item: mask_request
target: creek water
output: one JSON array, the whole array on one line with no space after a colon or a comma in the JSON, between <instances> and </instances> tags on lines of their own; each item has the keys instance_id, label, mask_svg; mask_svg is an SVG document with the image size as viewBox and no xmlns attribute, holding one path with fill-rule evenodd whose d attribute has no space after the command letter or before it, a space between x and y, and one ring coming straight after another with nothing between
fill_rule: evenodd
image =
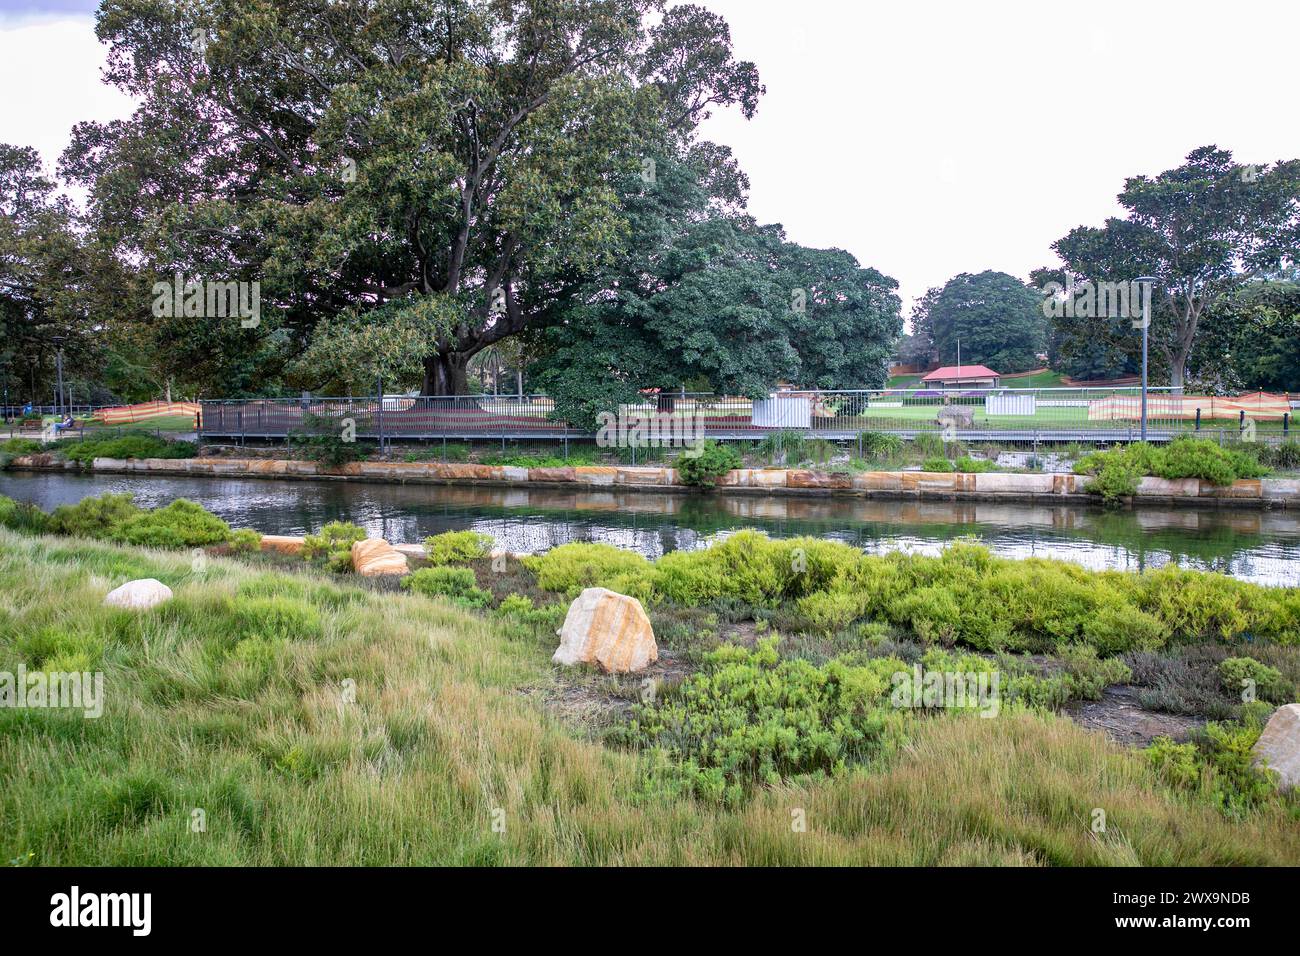
<instances>
[{"instance_id":1,"label":"creek water","mask_svg":"<svg viewBox=\"0 0 1300 956\"><path fill-rule=\"evenodd\" d=\"M195 501L237 527L252 527L264 533L304 535L333 520L351 521L390 541L412 543L445 530L471 529L491 535L503 549L533 554L570 541L601 541L656 557L670 550L703 547L711 537L750 527L774 536L812 535L851 543L875 554L895 550L936 555L949 542L964 537L978 539L996 554L1016 558L1035 556L1068 560L1093 569L1141 570L1173 563L1271 585L1300 586L1300 512L1152 507L1119 511L1073 505L712 494L670 494L629 490L582 491L341 482L1 472L0 493L48 509L107 492L132 492L141 506L156 507L181 497Z\"/></svg>"}]
</instances>

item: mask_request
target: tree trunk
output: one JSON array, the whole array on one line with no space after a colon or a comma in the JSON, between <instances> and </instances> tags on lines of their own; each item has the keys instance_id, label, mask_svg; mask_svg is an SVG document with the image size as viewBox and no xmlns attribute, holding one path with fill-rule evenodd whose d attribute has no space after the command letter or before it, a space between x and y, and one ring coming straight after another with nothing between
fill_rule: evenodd
<instances>
[{"instance_id":1,"label":"tree trunk","mask_svg":"<svg viewBox=\"0 0 1300 956\"><path fill-rule=\"evenodd\" d=\"M434 396L460 395L468 394L467 373L468 357L463 353L449 352L434 355L425 360L423 394Z\"/></svg>"},{"instance_id":2,"label":"tree trunk","mask_svg":"<svg viewBox=\"0 0 1300 956\"><path fill-rule=\"evenodd\" d=\"M1173 394L1181 396L1183 388L1185 373L1185 368L1187 360L1187 355L1181 351L1177 351L1170 357L1171 377L1171 385L1173 388Z\"/></svg>"}]
</instances>

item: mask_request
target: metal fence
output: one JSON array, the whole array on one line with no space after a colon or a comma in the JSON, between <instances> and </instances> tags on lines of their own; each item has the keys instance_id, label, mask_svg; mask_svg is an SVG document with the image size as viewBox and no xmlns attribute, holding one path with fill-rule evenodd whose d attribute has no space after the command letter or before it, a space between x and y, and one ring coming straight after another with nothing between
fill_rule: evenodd
<instances>
[{"instance_id":1,"label":"metal fence","mask_svg":"<svg viewBox=\"0 0 1300 956\"><path fill-rule=\"evenodd\" d=\"M706 437L724 440L759 439L789 430L832 440L847 440L868 431L910 438L929 432L969 441L991 440L1016 442L1131 441L1141 437L1140 388L1109 388L812 390L779 392L758 400L704 393L660 393L610 410L610 422L625 431L639 427L643 438ZM558 418L553 400L543 395L397 396L361 398L314 398L203 401L199 434L210 439L277 439L300 433L338 431L348 427L361 440L589 440L597 437ZM1290 437L1293 413L1300 404L1289 396L1247 395L1234 398L1186 395L1166 388L1147 390L1147 437L1157 442L1193 432L1223 438L1249 437L1268 442Z\"/></svg>"}]
</instances>

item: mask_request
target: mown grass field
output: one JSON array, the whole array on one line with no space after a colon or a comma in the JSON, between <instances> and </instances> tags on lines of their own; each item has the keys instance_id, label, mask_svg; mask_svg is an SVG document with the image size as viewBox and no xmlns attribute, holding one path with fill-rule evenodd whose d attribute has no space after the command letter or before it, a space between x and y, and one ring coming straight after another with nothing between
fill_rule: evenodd
<instances>
[{"instance_id":1,"label":"mown grass field","mask_svg":"<svg viewBox=\"0 0 1300 956\"><path fill-rule=\"evenodd\" d=\"M1300 827L1277 805L1235 821L1207 803L1162 785L1143 758L1061 718L1021 710L990 721L976 716L913 717L906 746L875 764L816 782L760 787L738 807L647 794L639 755L605 747L554 718L538 702L562 680L548 663L553 643L510 636L494 621L429 598L368 590L306 571L286 573L231 561L49 537L25 537L0 529L0 671L69 661L104 670L107 703L98 721L67 711L0 709L0 858L18 865L559 864L866 864L1159 865L1294 864L1300 860ZM130 579L152 576L175 589L173 601L145 613L102 608L105 591ZM1098 807L1108 816L1104 834L1091 828ZM204 813L204 832L194 832L195 809ZM791 824L802 810L806 831Z\"/></svg>"}]
</instances>

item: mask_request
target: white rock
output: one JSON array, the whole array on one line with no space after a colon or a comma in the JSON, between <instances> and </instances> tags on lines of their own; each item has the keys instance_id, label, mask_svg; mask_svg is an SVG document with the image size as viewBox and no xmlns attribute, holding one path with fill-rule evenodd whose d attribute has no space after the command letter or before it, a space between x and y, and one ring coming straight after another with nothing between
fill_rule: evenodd
<instances>
[{"instance_id":1,"label":"white rock","mask_svg":"<svg viewBox=\"0 0 1300 956\"><path fill-rule=\"evenodd\" d=\"M1300 703L1293 703L1277 708L1253 748L1257 765L1263 764L1280 775L1279 787L1284 790L1300 786Z\"/></svg>"},{"instance_id":2,"label":"white rock","mask_svg":"<svg viewBox=\"0 0 1300 956\"><path fill-rule=\"evenodd\" d=\"M103 602L105 606L117 607L129 609L146 609L151 608L172 598L173 592L169 587L159 581L150 578L130 581L108 593Z\"/></svg>"}]
</instances>

